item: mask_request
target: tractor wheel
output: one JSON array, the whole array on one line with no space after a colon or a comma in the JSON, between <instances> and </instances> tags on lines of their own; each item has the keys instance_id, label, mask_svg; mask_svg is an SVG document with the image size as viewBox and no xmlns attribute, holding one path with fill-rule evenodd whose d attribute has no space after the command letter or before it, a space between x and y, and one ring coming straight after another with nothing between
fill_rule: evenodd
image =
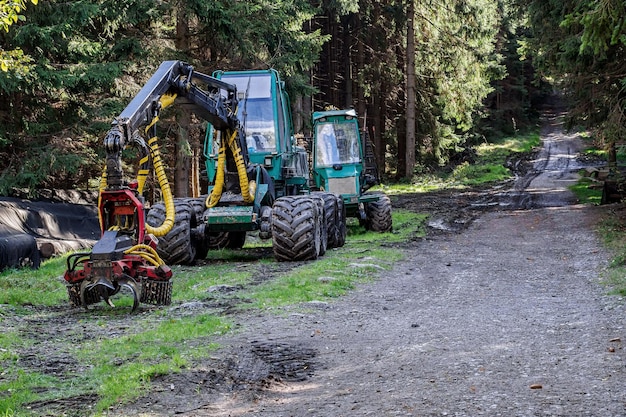
<instances>
[{"instance_id":1,"label":"tractor wheel","mask_svg":"<svg viewBox=\"0 0 626 417\"><path fill-rule=\"evenodd\" d=\"M192 240L192 229L196 220L195 214L191 204L183 200L175 200L175 222L172 230L164 236L158 237L159 241L157 248L158 255L168 264L192 264L196 256L196 250ZM156 203L149 211L147 217L147 221L150 225L155 226L161 225L165 219L165 207L163 203Z\"/></svg>"},{"instance_id":2,"label":"tractor wheel","mask_svg":"<svg viewBox=\"0 0 626 417\"><path fill-rule=\"evenodd\" d=\"M240 231L236 232L229 232L229 241L227 247L230 249L240 249L244 246L246 239L246 232L244 231Z\"/></svg>"},{"instance_id":3,"label":"tractor wheel","mask_svg":"<svg viewBox=\"0 0 626 417\"><path fill-rule=\"evenodd\" d=\"M323 256L325 254L328 247L329 236L328 233L326 216L325 207L325 202L322 193L314 193L309 196L313 201L317 203L318 213L318 219L320 231L320 243L319 256Z\"/></svg>"},{"instance_id":4,"label":"tractor wheel","mask_svg":"<svg viewBox=\"0 0 626 417\"><path fill-rule=\"evenodd\" d=\"M206 209L206 195L194 198L183 199L191 205L195 216L195 223L193 223L192 228L198 227L204 223L204 213ZM201 260L206 258L209 248L208 236L201 232L193 235L193 244L195 248L195 259ZM198 230L204 230L204 227Z\"/></svg>"},{"instance_id":5,"label":"tractor wheel","mask_svg":"<svg viewBox=\"0 0 626 417\"><path fill-rule=\"evenodd\" d=\"M339 247L339 234L340 232L338 226L338 199L335 194L322 192L312 194L315 195L319 195L324 203L324 214L325 226L327 234L327 248L331 249L332 248Z\"/></svg>"},{"instance_id":6,"label":"tractor wheel","mask_svg":"<svg viewBox=\"0 0 626 417\"><path fill-rule=\"evenodd\" d=\"M197 224L202 224L203 220L204 213L207 208L206 205L206 200L207 196L206 195L194 198L181 199L188 202L192 207L196 218ZM176 202L179 199L175 199Z\"/></svg>"},{"instance_id":7,"label":"tractor wheel","mask_svg":"<svg viewBox=\"0 0 626 417\"><path fill-rule=\"evenodd\" d=\"M273 249L275 258L279 261L313 260L319 256L321 243L321 224L318 206L318 202L305 196L285 196L274 201L272 212L272 227Z\"/></svg>"},{"instance_id":8,"label":"tractor wheel","mask_svg":"<svg viewBox=\"0 0 626 417\"><path fill-rule=\"evenodd\" d=\"M336 247L343 247L345 243L347 234L346 213L345 205L342 196L336 196L337 203L336 222L336 228L337 236Z\"/></svg>"},{"instance_id":9,"label":"tractor wheel","mask_svg":"<svg viewBox=\"0 0 626 417\"><path fill-rule=\"evenodd\" d=\"M392 208L390 199L387 195L381 193L378 200L367 203L365 208L366 214L365 226L367 230L370 230L378 232L388 232L392 230Z\"/></svg>"},{"instance_id":10,"label":"tractor wheel","mask_svg":"<svg viewBox=\"0 0 626 417\"><path fill-rule=\"evenodd\" d=\"M208 243L208 247L210 250L231 249L240 249L244 246L246 238L246 231L239 231L237 232L211 232L207 233Z\"/></svg>"}]
</instances>

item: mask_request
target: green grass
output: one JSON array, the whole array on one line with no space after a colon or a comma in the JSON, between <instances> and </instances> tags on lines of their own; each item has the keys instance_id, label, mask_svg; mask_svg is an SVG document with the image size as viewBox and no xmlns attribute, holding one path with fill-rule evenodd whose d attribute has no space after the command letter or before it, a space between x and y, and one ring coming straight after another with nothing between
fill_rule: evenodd
<instances>
[{"instance_id":1,"label":"green grass","mask_svg":"<svg viewBox=\"0 0 626 417\"><path fill-rule=\"evenodd\" d=\"M22 415L21 410L23 405L30 402L41 399L41 391L55 390L59 383L59 379L36 372L28 372L19 369L15 369L9 380L0 382L0 412L0 416L5 416L9 417ZM4 370L4 374L12 370ZM6 376L1 379L6 380Z\"/></svg>"},{"instance_id":2,"label":"green grass","mask_svg":"<svg viewBox=\"0 0 626 417\"><path fill-rule=\"evenodd\" d=\"M7 335L0 338L2 351L8 351L0 359L3 371L0 380L0 393L10 392L10 396L0 395L0 415L29 415L24 406L33 401L63 398L94 393L99 398L95 411L103 411L114 405L127 402L137 398L148 389L151 379L156 376L179 372L197 360L211 354L218 346L212 339L230 330L230 324L222 318L206 314L187 317L159 317L160 313L156 311L137 319L135 325L128 329L126 333L116 336L107 335L78 344L70 342L58 348L68 350L63 354L77 360L76 368L67 370L68 374L57 376L45 375L34 370L24 369L19 361L19 344L33 344L22 336ZM110 316L111 320L101 321L103 312L97 322L87 318L91 326L99 325L104 329L116 324L115 315ZM59 355L63 353L55 349L54 354Z\"/></svg>"},{"instance_id":3,"label":"green grass","mask_svg":"<svg viewBox=\"0 0 626 417\"><path fill-rule=\"evenodd\" d=\"M203 314L197 316L178 318L167 318L157 324L152 328L119 337L94 341L83 345L77 355L80 361L93 367L88 379L99 395L100 399L96 408L102 411L115 404L127 402L137 397L146 390L153 377L178 372L196 360L208 355L219 346L211 341L211 337L225 333L230 329L230 325L221 318L210 315Z\"/></svg>"},{"instance_id":4,"label":"green grass","mask_svg":"<svg viewBox=\"0 0 626 417\"><path fill-rule=\"evenodd\" d=\"M23 269L15 269L3 271L0 275L0 304L19 305L27 305L31 304L48 306L57 305L66 300L67 294L63 281L62 276L66 268L65 257L44 261L39 270Z\"/></svg>"},{"instance_id":5,"label":"green grass","mask_svg":"<svg viewBox=\"0 0 626 417\"><path fill-rule=\"evenodd\" d=\"M417 236L424 236L426 232L425 225L428 215L411 212L406 210L394 209L392 214L393 224L393 232L383 234L366 231L363 227L359 226L358 222L355 218L348 219L348 236L350 239L350 243L355 244L364 243L369 246L377 243L382 244L398 243L407 241Z\"/></svg>"},{"instance_id":6,"label":"green grass","mask_svg":"<svg viewBox=\"0 0 626 417\"><path fill-rule=\"evenodd\" d=\"M608 149L599 149L596 147L591 146L583 152L587 155L596 157L601 158L607 160L608 158ZM617 145L616 148L616 159L619 165L623 166L626 162L626 145Z\"/></svg>"},{"instance_id":7,"label":"green grass","mask_svg":"<svg viewBox=\"0 0 626 417\"><path fill-rule=\"evenodd\" d=\"M569 188L576 196L578 200L581 204L590 204L599 205L601 201L602 193L602 189L591 187L596 184L592 179L585 177L581 176L577 183L569 187Z\"/></svg>"},{"instance_id":8,"label":"green grass","mask_svg":"<svg viewBox=\"0 0 626 417\"><path fill-rule=\"evenodd\" d=\"M227 251L216 251L216 253L209 253L209 257L213 258L215 264L204 267L173 266L174 278L174 283L173 302L183 302L193 300L203 300L207 298L208 291L211 287L222 284L234 286L247 284L252 279L252 270L233 269L233 264L225 260L232 259L234 252L246 252L229 250ZM219 258L218 252L226 257Z\"/></svg>"},{"instance_id":9,"label":"green grass","mask_svg":"<svg viewBox=\"0 0 626 417\"><path fill-rule=\"evenodd\" d=\"M348 247L339 251L330 251L312 264L306 264L272 280L250 289L245 294L248 299L252 301L246 308L272 308L312 301L327 301L345 294L359 283L370 281L382 271L391 269L393 263L402 259L401 251L392 249L369 249L360 244L352 245L347 244Z\"/></svg>"},{"instance_id":10,"label":"green grass","mask_svg":"<svg viewBox=\"0 0 626 417\"><path fill-rule=\"evenodd\" d=\"M599 233L606 247L613 253L613 257L606 275L603 281L610 289L611 294L626 296L626 219L616 213L611 213L600 222Z\"/></svg>"},{"instance_id":11,"label":"green grass","mask_svg":"<svg viewBox=\"0 0 626 417\"><path fill-rule=\"evenodd\" d=\"M453 183L462 184L462 186L474 186L488 183L492 183L505 180L511 177L511 173L509 169L500 164L493 164L475 165L465 162L455 168L449 178Z\"/></svg>"},{"instance_id":12,"label":"green grass","mask_svg":"<svg viewBox=\"0 0 626 417\"><path fill-rule=\"evenodd\" d=\"M438 172L416 176L411 183L403 183L382 187L382 190L390 194L414 193L425 192L443 189L461 189L486 184L491 184L512 178L512 173L505 166L508 157L529 153L542 143L538 132L530 132L482 144L476 147L476 157L473 164L465 163L456 166L450 173Z\"/></svg>"},{"instance_id":13,"label":"green grass","mask_svg":"<svg viewBox=\"0 0 626 417\"><path fill-rule=\"evenodd\" d=\"M299 303L314 301L328 301L343 295L360 283L371 281L383 271L391 270L394 263L404 258L401 249L395 249L392 245L408 241L411 237L424 236L425 232L424 226L427 216L401 210L396 210L392 213L394 232L381 234L367 231L353 219L348 226L348 240L343 248L328 251L322 258L297 268L268 282L250 289L245 296L252 301L247 308L274 308Z\"/></svg>"}]
</instances>

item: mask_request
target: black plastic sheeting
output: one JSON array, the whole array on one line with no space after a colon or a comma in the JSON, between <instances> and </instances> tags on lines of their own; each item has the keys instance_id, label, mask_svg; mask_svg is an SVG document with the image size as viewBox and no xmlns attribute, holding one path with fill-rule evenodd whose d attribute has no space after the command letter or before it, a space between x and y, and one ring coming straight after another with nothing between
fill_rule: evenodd
<instances>
[{"instance_id":1,"label":"black plastic sheeting","mask_svg":"<svg viewBox=\"0 0 626 417\"><path fill-rule=\"evenodd\" d=\"M28 266L34 269L39 268L41 259L40 252L38 248L36 240L33 236L26 234L13 234L15 235L0 236L0 270L9 267L15 267Z\"/></svg>"},{"instance_id":2,"label":"black plastic sheeting","mask_svg":"<svg viewBox=\"0 0 626 417\"><path fill-rule=\"evenodd\" d=\"M100 236L100 232L96 208L94 205L33 201L7 197L0 197L0 270L9 267L18 267L25 264L37 268L39 264L39 254L33 254L33 241L39 249L45 244L49 252L52 247L52 254L57 255L72 250L77 250L91 247Z\"/></svg>"}]
</instances>

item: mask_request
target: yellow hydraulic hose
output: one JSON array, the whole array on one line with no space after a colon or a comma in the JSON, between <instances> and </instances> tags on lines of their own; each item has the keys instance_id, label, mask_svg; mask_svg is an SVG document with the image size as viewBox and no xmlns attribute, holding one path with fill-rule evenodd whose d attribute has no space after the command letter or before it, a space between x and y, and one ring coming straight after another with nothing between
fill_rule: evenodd
<instances>
[{"instance_id":1,"label":"yellow hydraulic hose","mask_svg":"<svg viewBox=\"0 0 626 417\"><path fill-rule=\"evenodd\" d=\"M242 197L245 203L250 204L254 201L254 197L256 189L256 185L255 181L248 182L245 163L238 142L235 140L238 133L235 129L232 134L228 134L228 140L221 140L218 156L218 160L215 184L211 193L206 200L206 206L209 208L214 207L220 200L223 191L224 181L224 174L226 159L226 147L230 148L235 162L239 179Z\"/></svg>"},{"instance_id":2,"label":"yellow hydraulic hose","mask_svg":"<svg viewBox=\"0 0 626 417\"><path fill-rule=\"evenodd\" d=\"M220 198L223 190L224 180L224 175L226 156L226 150L225 141L222 139L218 153L218 158L217 169L214 187L209 195L206 200L205 205L209 208L214 207L218 203Z\"/></svg>"},{"instance_id":3,"label":"yellow hydraulic hose","mask_svg":"<svg viewBox=\"0 0 626 417\"><path fill-rule=\"evenodd\" d=\"M130 248L123 253L128 254L132 254L140 256L153 265L158 267L165 264L164 262L153 248L145 244L139 244Z\"/></svg>"},{"instance_id":4,"label":"yellow hydraulic hose","mask_svg":"<svg viewBox=\"0 0 626 417\"><path fill-rule=\"evenodd\" d=\"M161 109L163 109L173 104L178 94L174 93L167 93L165 94L164 94L160 97Z\"/></svg>"},{"instance_id":5,"label":"yellow hydraulic hose","mask_svg":"<svg viewBox=\"0 0 626 417\"><path fill-rule=\"evenodd\" d=\"M166 217L162 225L154 227L146 223L145 226L148 233L158 237L166 235L173 227L175 222L175 211L174 200L162 161L157 141L157 137L151 137L148 142L151 151L155 173L162 192L162 195L165 207Z\"/></svg>"},{"instance_id":6,"label":"yellow hydraulic hose","mask_svg":"<svg viewBox=\"0 0 626 417\"><path fill-rule=\"evenodd\" d=\"M137 189L140 195L141 194L142 194L145 183L149 174L149 169L140 169L138 170L137 179L138 187ZM139 166L146 166L147 163L149 159L149 155L145 155L145 156L141 158L139 162Z\"/></svg>"},{"instance_id":7,"label":"yellow hydraulic hose","mask_svg":"<svg viewBox=\"0 0 626 417\"><path fill-rule=\"evenodd\" d=\"M162 225L154 227L146 223L145 227L147 232L157 237L164 236L173 228L175 221L175 211L174 200L162 161L156 135L147 140L152 158L155 173L159 186L160 186L165 207L166 217ZM166 94L160 98L162 109L172 104L176 98L176 94ZM158 120L158 116L155 116L150 124L146 127L145 131L147 134L149 130ZM141 191L145 182L145 177L144 177L139 189Z\"/></svg>"},{"instance_id":8,"label":"yellow hydraulic hose","mask_svg":"<svg viewBox=\"0 0 626 417\"><path fill-rule=\"evenodd\" d=\"M249 204L253 203L256 189L256 185L255 181L248 181L245 163L238 143L235 139L237 134L236 130L229 140L229 146L232 152L235 162L239 179L241 191L244 202Z\"/></svg>"},{"instance_id":9,"label":"yellow hydraulic hose","mask_svg":"<svg viewBox=\"0 0 626 417\"><path fill-rule=\"evenodd\" d=\"M148 169L139 169L137 177L138 187L138 192L141 194L143 190L149 171ZM164 94L160 99L161 109L163 109L173 104L178 94ZM139 160L139 166L146 166L150 155L146 155ZM146 129L146 132L159 120L158 117L154 117L152 121Z\"/></svg>"},{"instance_id":10,"label":"yellow hydraulic hose","mask_svg":"<svg viewBox=\"0 0 626 417\"><path fill-rule=\"evenodd\" d=\"M103 225L103 221L101 213L99 207L100 209L101 199L101 193L106 189L107 185L107 172L106 165L105 165L100 181L98 199L98 216L100 228L102 231Z\"/></svg>"}]
</instances>

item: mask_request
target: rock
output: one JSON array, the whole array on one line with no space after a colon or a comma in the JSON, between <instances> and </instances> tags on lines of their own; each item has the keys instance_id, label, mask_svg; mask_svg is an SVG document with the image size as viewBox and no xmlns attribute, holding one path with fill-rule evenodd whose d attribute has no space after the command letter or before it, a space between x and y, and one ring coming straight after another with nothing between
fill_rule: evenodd
<instances>
[{"instance_id":1,"label":"rock","mask_svg":"<svg viewBox=\"0 0 626 417\"><path fill-rule=\"evenodd\" d=\"M367 267L383 270L385 269L379 265L374 264L370 263L350 263L349 265L350 267L361 268L369 268Z\"/></svg>"},{"instance_id":2,"label":"rock","mask_svg":"<svg viewBox=\"0 0 626 417\"><path fill-rule=\"evenodd\" d=\"M222 293L226 293L236 291L238 288L235 286L224 284L217 284L219 285L215 285L208 288L207 292L212 293L217 292Z\"/></svg>"},{"instance_id":3,"label":"rock","mask_svg":"<svg viewBox=\"0 0 626 417\"><path fill-rule=\"evenodd\" d=\"M314 308L321 309L328 309L329 307L329 303L322 301L317 300L314 300L307 302L307 305Z\"/></svg>"}]
</instances>

